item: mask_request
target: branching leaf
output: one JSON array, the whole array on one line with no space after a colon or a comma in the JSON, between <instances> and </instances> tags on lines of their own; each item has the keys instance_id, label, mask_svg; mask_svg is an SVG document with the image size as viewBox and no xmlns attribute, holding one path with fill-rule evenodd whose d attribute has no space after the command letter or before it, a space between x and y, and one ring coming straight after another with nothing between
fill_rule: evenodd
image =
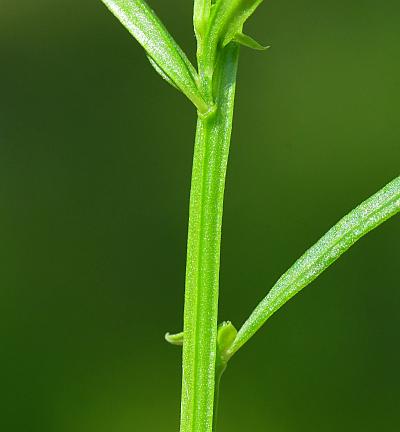
<instances>
[{"instance_id":1,"label":"branching leaf","mask_svg":"<svg viewBox=\"0 0 400 432\"><path fill-rule=\"evenodd\" d=\"M142 46L152 60L153 66L157 65L156 70L171 83L178 88L193 102L200 112L204 113L208 111L208 107L202 97L197 85L197 72L185 54L167 30L151 8L147 4L144 0L102 0L105 4Z\"/></svg>"},{"instance_id":2,"label":"branching leaf","mask_svg":"<svg viewBox=\"0 0 400 432\"><path fill-rule=\"evenodd\" d=\"M262 2L264 0L217 0L213 6L211 11L211 15L207 37L204 43L204 49L209 57L210 58L215 58L218 47L220 46L224 47L234 40L237 35L242 35L244 24Z\"/></svg>"},{"instance_id":3,"label":"branching leaf","mask_svg":"<svg viewBox=\"0 0 400 432\"><path fill-rule=\"evenodd\" d=\"M231 355L247 342L269 317L297 293L309 284L364 235L381 224L386 220L400 211L400 177L398 177L364 202L342 219L332 228L293 265L277 282L268 294L255 309L239 331L237 336L230 349Z\"/></svg>"},{"instance_id":4,"label":"branching leaf","mask_svg":"<svg viewBox=\"0 0 400 432\"><path fill-rule=\"evenodd\" d=\"M271 47L267 46L263 46L253 38L247 35L242 33L237 33L239 34L236 34L233 40L235 42L243 46L256 50L265 50Z\"/></svg>"},{"instance_id":5,"label":"branching leaf","mask_svg":"<svg viewBox=\"0 0 400 432\"><path fill-rule=\"evenodd\" d=\"M219 0L220 10L218 13L221 21L221 30L223 33L223 41L222 45L225 46L234 39L236 35L242 33L243 26L249 17L253 14L257 7L261 4L263 0Z\"/></svg>"}]
</instances>

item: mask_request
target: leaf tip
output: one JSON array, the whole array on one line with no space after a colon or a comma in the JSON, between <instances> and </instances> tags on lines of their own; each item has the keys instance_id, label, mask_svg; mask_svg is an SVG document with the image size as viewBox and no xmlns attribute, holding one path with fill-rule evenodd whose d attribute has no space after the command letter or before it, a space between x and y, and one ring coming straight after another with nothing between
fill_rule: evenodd
<instances>
[{"instance_id":1,"label":"leaf tip","mask_svg":"<svg viewBox=\"0 0 400 432\"><path fill-rule=\"evenodd\" d=\"M261 44L253 38L243 33L237 33L233 39L233 41L241 45L255 50L262 51L266 50L270 48L270 46L265 46Z\"/></svg>"}]
</instances>

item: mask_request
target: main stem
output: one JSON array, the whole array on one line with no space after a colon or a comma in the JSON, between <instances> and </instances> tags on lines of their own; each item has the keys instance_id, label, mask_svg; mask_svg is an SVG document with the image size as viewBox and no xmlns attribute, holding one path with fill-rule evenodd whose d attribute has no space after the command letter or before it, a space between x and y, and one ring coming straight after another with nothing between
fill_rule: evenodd
<instances>
[{"instance_id":1,"label":"main stem","mask_svg":"<svg viewBox=\"0 0 400 432\"><path fill-rule=\"evenodd\" d=\"M185 296L183 363L181 421L180 432L212 432L213 428L217 329L221 230L225 181L231 134L238 55L238 45L231 44L222 50L215 72L213 88L208 89L215 102L215 110L206 117L199 115L198 119L193 164L189 216Z\"/></svg>"}]
</instances>

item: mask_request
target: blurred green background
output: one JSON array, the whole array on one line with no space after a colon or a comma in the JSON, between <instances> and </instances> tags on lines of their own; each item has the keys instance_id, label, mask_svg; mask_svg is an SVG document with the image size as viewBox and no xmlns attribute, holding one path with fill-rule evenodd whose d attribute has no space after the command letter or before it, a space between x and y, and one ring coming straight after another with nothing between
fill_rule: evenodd
<instances>
[{"instance_id":1,"label":"blurred green background","mask_svg":"<svg viewBox=\"0 0 400 432\"><path fill-rule=\"evenodd\" d=\"M177 431L180 401L180 350L163 343L164 332L181 330L188 198L196 112L184 98L163 82L151 68L138 45L98 0L0 0L0 430L10 432L84 432ZM230 165L227 182L223 235L220 315L239 326L284 270L346 212L399 174L400 146L399 100L400 96L400 5L399 1L339 0L280 1L263 3L246 30L273 48L264 53L242 50ZM399 218L394 218L359 242L338 263L280 311L232 362L224 378L220 414L220 431L326 432L335 431L398 431L400 423L400 361ZM153 0L151 4L193 59L194 47L191 22L191 1Z\"/></svg>"}]
</instances>

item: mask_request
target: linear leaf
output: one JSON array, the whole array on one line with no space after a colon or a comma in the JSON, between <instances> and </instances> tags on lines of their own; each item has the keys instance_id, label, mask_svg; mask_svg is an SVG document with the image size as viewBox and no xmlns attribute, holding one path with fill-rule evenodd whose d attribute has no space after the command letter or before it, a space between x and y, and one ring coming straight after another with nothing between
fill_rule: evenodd
<instances>
[{"instance_id":1,"label":"linear leaf","mask_svg":"<svg viewBox=\"0 0 400 432\"><path fill-rule=\"evenodd\" d=\"M234 36L233 41L243 46L256 50L265 50L271 47L268 46L264 46L262 45L257 41L251 37L243 33L238 33Z\"/></svg>"},{"instance_id":2,"label":"linear leaf","mask_svg":"<svg viewBox=\"0 0 400 432\"><path fill-rule=\"evenodd\" d=\"M355 243L360 238L400 211L400 176L391 182L352 211L342 219L332 228L293 265L277 282L268 294L259 304L239 331L237 336L229 350L231 355L247 342L269 317L297 293L309 284Z\"/></svg>"},{"instance_id":3,"label":"linear leaf","mask_svg":"<svg viewBox=\"0 0 400 432\"><path fill-rule=\"evenodd\" d=\"M225 46L234 39L237 34L241 34L243 31L243 26L247 19L253 14L257 7L261 4L263 0L217 0L212 10L209 27L209 31L207 37L205 50L206 54L210 61L214 60L218 45Z\"/></svg>"},{"instance_id":4,"label":"linear leaf","mask_svg":"<svg viewBox=\"0 0 400 432\"><path fill-rule=\"evenodd\" d=\"M208 111L208 106L204 101L197 86L197 72L185 54L170 34L152 9L147 4L144 0L102 0L103 2L142 46L152 60L158 67L157 71L162 71L169 80L185 94L194 104L200 112L204 113Z\"/></svg>"}]
</instances>

